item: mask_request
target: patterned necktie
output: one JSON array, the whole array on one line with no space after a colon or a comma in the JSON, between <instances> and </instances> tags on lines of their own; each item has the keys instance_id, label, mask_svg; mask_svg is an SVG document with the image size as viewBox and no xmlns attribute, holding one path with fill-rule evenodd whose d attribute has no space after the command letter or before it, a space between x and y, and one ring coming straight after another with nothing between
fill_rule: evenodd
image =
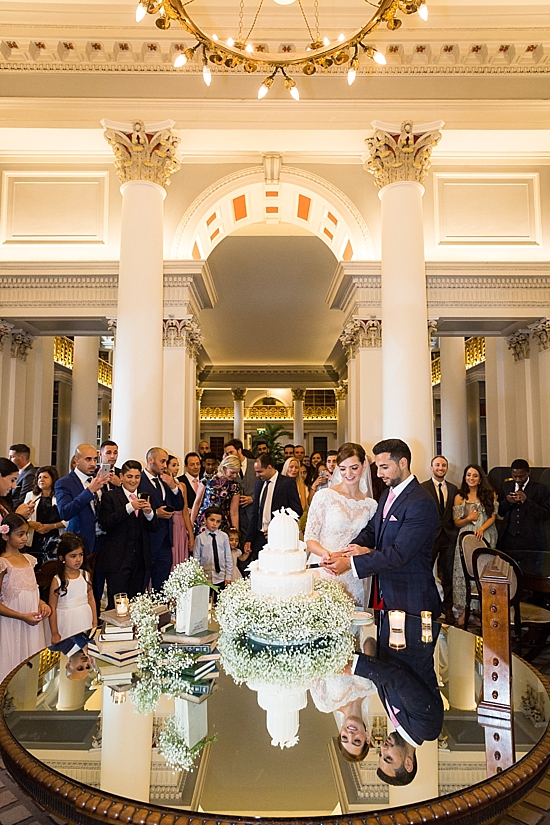
<instances>
[{"instance_id":1,"label":"patterned necktie","mask_svg":"<svg viewBox=\"0 0 550 825\"><path fill-rule=\"evenodd\" d=\"M441 515L443 515L445 508L445 503L443 494L442 489L442 483L439 483L438 486L439 490L438 494L439 498L439 507Z\"/></svg>"},{"instance_id":2,"label":"patterned necktie","mask_svg":"<svg viewBox=\"0 0 550 825\"><path fill-rule=\"evenodd\" d=\"M134 493L130 493L129 495L129 499L132 501L137 499L137 497ZM137 509L134 509L134 513L136 517L137 518L139 514Z\"/></svg>"},{"instance_id":3,"label":"patterned necktie","mask_svg":"<svg viewBox=\"0 0 550 825\"><path fill-rule=\"evenodd\" d=\"M213 553L214 565L216 573L220 573L220 567L218 551L217 542L215 533L209 533L212 540L212 549Z\"/></svg>"},{"instance_id":4,"label":"patterned necktie","mask_svg":"<svg viewBox=\"0 0 550 825\"><path fill-rule=\"evenodd\" d=\"M391 487L383 511L383 519L385 519L387 515L388 511L389 511L396 496L394 491Z\"/></svg>"}]
</instances>

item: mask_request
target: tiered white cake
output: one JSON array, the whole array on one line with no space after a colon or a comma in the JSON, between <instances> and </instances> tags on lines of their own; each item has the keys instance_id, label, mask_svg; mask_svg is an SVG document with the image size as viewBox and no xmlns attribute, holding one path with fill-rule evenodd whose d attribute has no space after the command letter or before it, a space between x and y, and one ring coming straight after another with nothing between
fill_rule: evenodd
<instances>
[{"instance_id":1,"label":"tiered white cake","mask_svg":"<svg viewBox=\"0 0 550 825\"><path fill-rule=\"evenodd\" d=\"M283 599L298 595L315 596L313 587L314 581L313 573L306 568L306 559L305 544L300 541L297 520L282 510L274 516L268 527L268 540L266 546L259 552L258 561L250 565L251 573L251 590L256 596Z\"/></svg>"}]
</instances>

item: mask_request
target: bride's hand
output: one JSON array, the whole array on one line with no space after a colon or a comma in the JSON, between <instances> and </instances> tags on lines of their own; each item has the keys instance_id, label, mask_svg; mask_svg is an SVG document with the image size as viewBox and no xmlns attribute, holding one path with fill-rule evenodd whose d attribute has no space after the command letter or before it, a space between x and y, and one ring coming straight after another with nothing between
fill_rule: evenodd
<instances>
[{"instance_id":1,"label":"bride's hand","mask_svg":"<svg viewBox=\"0 0 550 825\"><path fill-rule=\"evenodd\" d=\"M354 544L350 544L343 550L341 554L347 557L371 553L373 549Z\"/></svg>"}]
</instances>

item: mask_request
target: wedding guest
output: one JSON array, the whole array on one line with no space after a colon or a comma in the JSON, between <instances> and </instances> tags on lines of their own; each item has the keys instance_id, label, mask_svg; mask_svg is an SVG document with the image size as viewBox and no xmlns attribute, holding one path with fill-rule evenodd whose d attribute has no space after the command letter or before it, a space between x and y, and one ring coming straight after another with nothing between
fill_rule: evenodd
<instances>
[{"instance_id":1,"label":"wedding guest","mask_svg":"<svg viewBox=\"0 0 550 825\"><path fill-rule=\"evenodd\" d=\"M37 571L48 557L45 548L50 539L59 537L59 530L66 528L66 522L61 520L57 506L57 502L54 491L54 486L59 477L57 469L49 465L37 468L33 488L26 496L25 503L34 503L33 520L29 519L29 538L31 542L29 551L37 560Z\"/></svg>"},{"instance_id":2,"label":"wedding guest","mask_svg":"<svg viewBox=\"0 0 550 825\"><path fill-rule=\"evenodd\" d=\"M87 631L97 626L97 614L90 573L87 567L83 542L76 534L65 533L58 546L57 568L50 587L49 604L51 611L49 618L51 633L51 640L54 645L76 634Z\"/></svg>"},{"instance_id":3,"label":"wedding guest","mask_svg":"<svg viewBox=\"0 0 550 825\"><path fill-rule=\"evenodd\" d=\"M155 591L159 592L170 573L172 565L173 515L175 511L181 511L183 507L183 497L174 477L167 472L168 453L163 448L153 447L148 450L146 457L146 466L141 475L141 479L138 490L138 494L148 494L152 509L159 520L159 529L151 534L151 561L150 574L152 586Z\"/></svg>"},{"instance_id":4,"label":"wedding guest","mask_svg":"<svg viewBox=\"0 0 550 825\"><path fill-rule=\"evenodd\" d=\"M11 498L11 494L16 485L18 476L18 468L11 460L4 457L0 457L0 516L13 512L13 503ZM29 519L34 510L34 503L23 503L18 506L16 512L25 519Z\"/></svg>"},{"instance_id":5,"label":"wedding guest","mask_svg":"<svg viewBox=\"0 0 550 825\"><path fill-rule=\"evenodd\" d=\"M239 439L234 438L225 443L224 450L225 455L236 455L240 462L239 480L241 491L239 507L239 527L241 538L243 542L247 532L252 510L253 497L255 486L257 479L254 467L254 460L244 455L243 448L243 442Z\"/></svg>"},{"instance_id":6,"label":"wedding guest","mask_svg":"<svg viewBox=\"0 0 550 825\"><path fill-rule=\"evenodd\" d=\"M376 512L377 505L370 493L370 469L364 449L359 443L347 442L340 447L337 457L337 468L333 476L333 486L320 489L311 501L305 533L305 538L311 561L316 559L315 568L321 561L328 562L333 553L337 553L365 528ZM348 569L336 578L362 609L367 604L370 591L366 593L361 580L353 575L348 563ZM322 578L331 578L331 572L322 567L319 572Z\"/></svg>"},{"instance_id":7,"label":"wedding guest","mask_svg":"<svg viewBox=\"0 0 550 825\"><path fill-rule=\"evenodd\" d=\"M208 480L214 477L218 471L219 465L219 459L214 453L210 452L204 455L202 460L203 470L201 481L204 479Z\"/></svg>"},{"instance_id":8,"label":"wedding guest","mask_svg":"<svg viewBox=\"0 0 550 825\"><path fill-rule=\"evenodd\" d=\"M218 591L222 590L231 583L233 572L233 563L228 535L220 529L223 521L224 515L220 508L212 506L204 510L204 522L205 530L197 536L193 552L193 556L199 563L203 569L206 576L211 583L218 586ZM213 602L217 602L217 593L213 590Z\"/></svg>"},{"instance_id":9,"label":"wedding guest","mask_svg":"<svg viewBox=\"0 0 550 825\"><path fill-rule=\"evenodd\" d=\"M228 532L229 541L233 564L233 572L231 580L233 582L243 578L238 566L238 560L242 555L242 551L240 548L240 537L239 532L231 528Z\"/></svg>"},{"instance_id":10,"label":"wedding guest","mask_svg":"<svg viewBox=\"0 0 550 825\"><path fill-rule=\"evenodd\" d=\"M329 486L331 477L324 462L317 465L315 478L310 488L309 497L309 504L311 504L313 497L318 490L325 488Z\"/></svg>"},{"instance_id":11,"label":"wedding guest","mask_svg":"<svg viewBox=\"0 0 550 825\"><path fill-rule=\"evenodd\" d=\"M310 456L311 477L313 482L317 478L319 465L324 464L324 459L322 453L319 451L314 451Z\"/></svg>"},{"instance_id":12,"label":"wedding guest","mask_svg":"<svg viewBox=\"0 0 550 825\"><path fill-rule=\"evenodd\" d=\"M183 482L179 481L177 477L180 470L180 463L177 457L169 455L167 463L167 471L174 477L182 495L183 501L183 507L181 511L175 510L173 517L172 564L172 569L178 564L186 561L192 552L194 541L194 535L188 507L186 486Z\"/></svg>"},{"instance_id":13,"label":"wedding guest","mask_svg":"<svg viewBox=\"0 0 550 825\"><path fill-rule=\"evenodd\" d=\"M499 515L503 517L503 523L497 545L500 550L513 557L518 553L532 550L545 551L546 547L542 524L550 518L550 492L546 485L533 481L530 477L530 467L525 459L515 459L510 466L512 479L504 482L499 497Z\"/></svg>"},{"instance_id":14,"label":"wedding guest","mask_svg":"<svg viewBox=\"0 0 550 825\"><path fill-rule=\"evenodd\" d=\"M240 488L238 480L241 463L236 455L228 455L220 462L217 474L210 479L203 478L192 509L191 517L196 537L205 527L205 513L207 509L213 506L220 509L222 517L221 528L225 530L231 527L239 530L239 514Z\"/></svg>"},{"instance_id":15,"label":"wedding guest","mask_svg":"<svg viewBox=\"0 0 550 825\"><path fill-rule=\"evenodd\" d=\"M277 471L282 472L285 462L290 458L294 456L294 445L290 444L286 444L283 448L283 461L277 465Z\"/></svg>"},{"instance_id":16,"label":"wedding guest","mask_svg":"<svg viewBox=\"0 0 550 825\"><path fill-rule=\"evenodd\" d=\"M498 510L498 502L496 494L492 488L483 469L479 465L471 464L465 468L460 488L454 499L453 515L455 527L459 529L454 558L453 579L453 588L455 611L458 615L458 624L463 625L466 600L466 585L460 557L459 544L461 535L465 532L473 532L479 540L483 538L491 548L495 548L497 541L497 530L495 524L496 517Z\"/></svg>"},{"instance_id":17,"label":"wedding guest","mask_svg":"<svg viewBox=\"0 0 550 825\"><path fill-rule=\"evenodd\" d=\"M206 454L210 452L210 445L208 441L203 440L199 442L197 450L198 453L201 458L202 459Z\"/></svg>"},{"instance_id":18,"label":"wedding guest","mask_svg":"<svg viewBox=\"0 0 550 825\"><path fill-rule=\"evenodd\" d=\"M329 483L335 469L337 465L337 460L338 450L328 450L325 464L327 471L329 475Z\"/></svg>"},{"instance_id":19,"label":"wedding guest","mask_svg":"<svg viewBox=\"0 0 550 825\"><path fill-rule=\"evenodd\" d=\"M30 448L25 444L19 443L10 446L8 457L18 467L18 476L16 486L12 493L12 508L17 511L20 504L24 503L27 494L32 491L35 477L36 469L30 461Z\"/></svg>"},{"instance_id":20,"label":"wedding guest","mask_svg":"<svg viewBox=\"0 0 550 825\"><path fill-rule=\"evenodd\" d=\"M105 574L107 586L107 609L114 609L114 595L118 593L127 593L130 599L144 590L147 572L151 567L151 536L159 532L161 523L154 512L150 493L138 493L142 480L142 464L132 459L122 465L120 479L122 485L104 493L102 498L99 516L100 523L106 535L103 544L98 553L98 563ZM170 523L164 520L164 524Z\"/></svg>"},{"instance_id":21,"label":"wedding guest","mask_svg":"<svg viewBox=\"0 0 550 825\"><path fill-rule=\"evenodd\" d=\"M301 475L301 469L307 472L295 457L291 457L286 460L280 473L284 476L295 479L300 500L303 509L303 513L298 522L300 534L300 538L303 539L303 534L307 522L307 518L309 497L309 491Z\"/></svg>"},{"instance_id":22,"label":"wedding guest","mask_svg":"<svg viewBox=\"0 0 550 825\"><path fill-rule=\"evenodd\" d=\"M303 445L295 445L294 448L294 456L302 463L306 463L304 462L305 454L305 449ZM308 464L309 462L309 456L308 458Z\"/></svg>"},{"instance_id":23,"label":"wedding guest","mask_svg":"<svg viewBox=\"0 0 550 825\"><path fill-rule=\"evenodd\" d=\"M186 488L188 508L192 508L199 488L202 469L200 456L195 452L189 452L184 459L184 473L177 480L183 482Z\"/></svg>"},{"instance_id":24,"label":"wedding guest","mask_svg":"<svg viewBox=\"0 0 550 825\"><path fill-rule=\"evenodd\" d=\"M432 495L438 507L439 513L439 525L432 554L432 563L437 565L443 591L443 604L446 623L454 624L453 605L453 570L457 531L453 518L453 508L458 489L455 485L447 481L448 463L444 456L438 455L433 458L431 462L432 478L422 483L423 487Z\"/></svg>"},{"instance_id":25,"label":"wedding guest","mask_svg":"<svg viewBox=\"0 0 550 825\"><path fill-rule=\"evenodd\" d=\"M265 455L269 454L269 447L266 441L262 440L258 440L255 444L255 448L256 456L258 457L261 455L265 454Z\"/></svg>"},{"instance_id":26,"label":"wedding guest","mask_svg":"<svg viewBox=\"0 0 550 825\"><path fill-rule=\"evenodd\" d=\"M118 458L119 451L118 446L113 440L106 440L101 444L99 454L99 462L97 463L104 465L108 464L112 470L104 490L109 490L116 486L120 486L120 470L116 466L116 462Z\"/></svg>"}]
</instances>

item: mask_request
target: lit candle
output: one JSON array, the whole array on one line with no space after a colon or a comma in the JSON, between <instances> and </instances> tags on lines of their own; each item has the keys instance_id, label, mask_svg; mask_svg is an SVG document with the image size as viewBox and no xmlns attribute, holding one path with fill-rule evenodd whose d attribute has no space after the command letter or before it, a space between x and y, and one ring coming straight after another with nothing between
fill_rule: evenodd
<instances>
[{"instance_id":1,"label":"lit candle","mask_svg":"<svg viewBox=\"0 0 550 825\"><path fill-rule=\"evenodd\" d=\"M129 599L126 593L121 593L115 595L114 599L116 612L118 616L126 616L129 611Z\"/></svg>"},{"instance_id":2,"label":"lit candle","mask_svg":"<svg viewBox=\"0 0 550 825\"><path fill-rule=\"evenodd\" d=\"M422 633L422 642L428 643L433 641L432 630L432 615L431 611L421 611Z\"/></svg>"},{"instance_id":3,"label":"lit candle","mask_svg":"<svg viewBox=\"0 0 550 825\"><path fill-rule=\"evenodd\" d=\"M402 649L406 647L405 630L405 621L406 615L404 611L394 610L390 610L389 613L390 631L389 636L389 646L394 649Z\"/></svg>"}]
</instances>

